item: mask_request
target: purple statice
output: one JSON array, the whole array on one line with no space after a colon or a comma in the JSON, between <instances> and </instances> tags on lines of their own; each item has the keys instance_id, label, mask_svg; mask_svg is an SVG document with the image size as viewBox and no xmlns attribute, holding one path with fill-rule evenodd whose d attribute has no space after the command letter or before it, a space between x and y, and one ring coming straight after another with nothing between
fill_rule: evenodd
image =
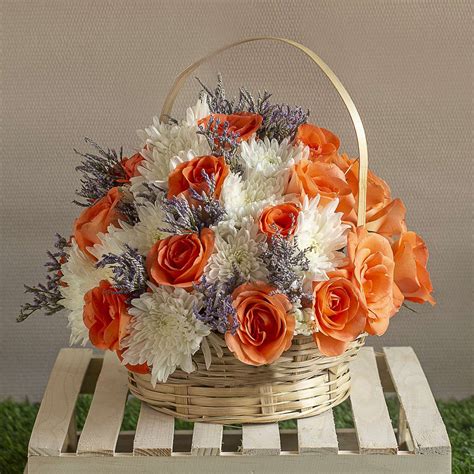
<instances>
[{"instance_id":1,"label":"purple statice","mask_svg":"<svg viewBox=\"0 0 474 474\"><path fill-rule=\"evenodd\" d=\"M236 155L238 148L238 142L239 134L232 131L230 128L229 122L226 121L221 125L220 119L211 116L206 126L207 127L200 126L197 133L203 135L207 140L213 156L223 156L230 169L234 172L240 172L241 168Z\"/></svg>"},{"instance_id":2,"label":"purple statice","mask_svg":"<svg viewBox=\"0 0 474 474\"><path fill-rule=\"evenodd\" d=\"M149 183L146 182L142 183L143 189L140 193L137 194L137 197L146 201L154 203L164 195L166 194L166 190L154 183Z\"/></svg>"},{"instance_id":3,"label":"purple statice","mask_svg":"<svg viewBox=\"0 0 474 474\"><path fill-rule=\"evenodd\" d=\"M128 198L122 198L118 204L117 209L121 216L123 220L132 225L134 225L139 222L138 206L137 202L132 199Z\"/></svg>"},{"instance_id":4,"label":"purple statice","mask_svg":"<svg viewBox=\"0 0 474 474\"><path fill-rule=\"evenodd\" d=\"M261 114L263 110L269 107L269 99L271 95L266 90L263 94L259 93L256 101L248 90L240 87L238 100L236 97L231 99L227 98L223 82L222 75L218 72L216 88L212 89L204 84L199 78L196 78L202 88L200 95L201 98L205 97L208 106L211 113L216 114L222 114L229 115L242 112L248 112Z\"/></svg>"},{"instance_id":5,"label":"purple statice","mask_svg":"<svg viewBox=\"0 0 474 474\"><path fill-rule=\"evenodd\" d=\"M252 94L245 88L240 88L239 94L238 111L244 112L248 112L258 114L264 116L271 107L270 100L271 94L266 90L262 93L258 92L257 98L254 98Z\"/></svg>"},{"instance_id":6,"label":"purple statice","mask_svg":"<svg viewBox=\"0 0 474 474\"><path fill-rule=\"evenodd\" d=\"M127 177L122 166L123 154L122 148L117 152L112 149L104 149L88 138L85 138L85 142L93 147L97 150L97 154L91 153L84 153L74 150L77 154L83 157L82 163L75 169L82 173L81 184L81 188L75 193L86 201L73 201L77 204L84 207L88 207L107 194L110 189L127 181Z\"/></svg>"},{"instance_id":7,"label":"purple statice","mask_svg":"<svg viewBox=\"0 0 474 474\"><path fill-rule=\"evenodd\" d=\"M242 278L238 270L234 268L234 275L222 284L215 282L208 282L204 275L200 283L194 286L195 290L202 294L204 306L200 308L195 307L193 311L196 318L209 326L211 330L224 334L229 330L233 335L239 326L236 310L233 305L232 296L233 290L242 283Z\"/></svg>"},{"instance_id":8,"label":"purple statice","mask_svg":"<svg viewBox=\"0 0 474 474\"><path fill-rule=\"evenodd\" d=\"M163 221L169 227L160 228L157 230L173 234L182 234L199 232L201 230L201 226L198 217L195 212L195 208L183 197L179 196L175 196L163 199L162 206L164 213Z\"/></svg>"},{"instance_id":9,"label":"purple statice","mask_svg":"<svg viewBox=\"0 0 474 474\"><path fill-rule=\"evenodd\" d=\"M145 264L145 258L134 249L126 245L125 252L118 255L110 253L105 255L97 262L96 267L100 267L111 266L113 274L114 288L120 293L130 295L130 298L137 297L147 290L147 274Z\"/></svg>"},{"instance_id":10,"label":"purple statice","mask_svg":"<svg viewBox=\"0 0 474 474\"><path fill-rule=\"evenodd\" d=\"M261 138L266 137L270 139L276 139L279 143L286 138L294 139L299 126L307 122L309 111L305 111L300 107L291 107L286 104L275 104L270 106L262 115L263 119L261 127L258 133Z\"/></svg>"},{"instance_id":11,"label":"purple statice","mask_svg":"<svg viewBox=\"0 0 474 474\"><path fill-rule=\"evenodd\" d=\"M23 321L36 311L43 310L46 315L51 315L60 311L64 308L60 303L62 296L60 290L60 281L62 276L61 269L61 265L66 261L67 257L66 249L69 245L66 239L58 234L56 234L55 251L48 251L47 253L49 260L44 264L47 269L46 284L40 283L36 286L29 286L25 285L25 293L29 293L33 294L33 302L22 305L17 320L19 322Z\"/></svg>"},{"instance_id":12,"label":"purple statice","mask_svg":"<svg viewBox=\"0 0 474 474\"><path fill-rule=\"evenodd\" d=\"M205 95L210 112L216 114L224 114L229 115L235 113L238 109L235 104L236 98L230 99L227 98L223 84L222 76L219 72L216 86L213 90L203 84L199 78L196 78L202 88L200 95L201 99Z\"/></svg>"},{"instance_id":13,"label":"purple statice","mask_svg":"<svg viewBox=\"0 0 474 474\"><path fill-rule=\"evenodd\" d=\"M214 198L216 191L216 181L214 175L209 176L204 169L201 172L209 190L200 194L192 188L189 188L190 196L196 204L192 204L192 206L196 215L201 228L208 227L215 225L226 217L226 211L218 200Z\"/></svg>"},{"instance_id":14,"label":"purple statice","mask_svg":"<svg viewBox=\"0 0 474 474\"><path fill-rule=\"evenodd\" d=\"M287 239L277 233L272 236L268 244L268 248L264 250L261 257L264 262L269 273L268 279L269 283L275 287L277 291L286 295L291 302L296 304L313 299L311 295L306 293L303 289L303 272L309 270L309 261L304 251L299 248L297 244L297 238Z\"/></svg>"},{"instance_id":15,"label":"purple statice","mask_svg":"<svg viewBox=\"0 0 474 474\"><path fill-rule=\"evenodd\" d=\"M206 172L202 169L202 173L208 187L208 192L203 191L200 195L196 190L190 188L189 193L192 200L191 204L186 198L180 196L174 196L168 199L164 199L162 205L165 215L163 221L169 226L160 230L174 234L199 233L202 229L211 227L224 219L226 214L224 209L218 200L214 198L216 184L214 176L208 176Z\"/></svg>"},{"instance_id":16,"label":"purple statice","mask_svg":"<svg viewBox=\"0 0 474 474\"><path fill-rule=\"evenodd\" d=\"M290 106L286 104L273 104L270 102L271 94L265 90L262 94L259 92L256 98L245 88L241 88L239 92L239 99L227 99L221 75L219 74L216 88L213 90L198 80L203 88L201 92L201 97L205 95L209 108L212 113L232 114L242 112L248 112L261 115L263 118L262 124L257 133L259 138L264 138L275 139L279 142L286 138L293 139L299 126L307 122L309 111L305 110L298 106Z\"/></svg>"},{"instance_id":17,"label":"purple statice","mask_svg":"<svg viewBox=\"0 0 474 474\"><path fill-rule=\"evenodd\" d=\"M299 126L307 122L309 111L304 110L298 106L292 107L286 104L273 104L270 102L271 94L266 91L263 94L259 93L256 99L247 90L241 87L239 104L241 104L242 110L261 115L263 119L262 124L257 134L261 138L276 139L279 143L286 138L293 139Z\"/></svg>"}]
</instances>

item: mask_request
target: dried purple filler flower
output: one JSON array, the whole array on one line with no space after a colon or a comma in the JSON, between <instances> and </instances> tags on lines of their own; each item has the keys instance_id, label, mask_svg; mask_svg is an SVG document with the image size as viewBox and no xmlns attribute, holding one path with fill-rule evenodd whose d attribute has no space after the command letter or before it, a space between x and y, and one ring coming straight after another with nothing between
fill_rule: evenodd
<instances>
[{"instance_id":1,"label":"dried purple filler flower","mask_svg":"<svg viewBox=\"0 0 474 474\"><path fill-rule=\"evenodd\" d=\"M221 130L219 130L220 120L211 116L206 127L200 126L197 133L203 135L207 140L213 156L223 156L227 164L233 172L241 172L241 167L236 156L239 134L231 131L228 121L224 122Z\"/></svg>"},{"instance_id":2,"label":"dried purple filler flower","mask_svg":"<svg viewBox=\"0 0 474 474\"><path fill-rule=\"evenodd\" d=\"M132 225L134 225L139 222L139 217L138 213L137 202L125 196L125 197L121 199L117 206L118 211L126 222Z\"/></svg>"},{"instance_id":3,"label":"dried purple filler flower","mask_svg":"<svg viewBox=\"0 0 474 474\"><path fill-rule=\"evenodd\" d=\"M270 102L271 94L265 90L262 94L259 92L256 98L245 88L241 88L239 92L239 99L234 98L230 100L226 98L224 86L223 85L222 76L218 73L218 80L216 88L212 90L197 79L203 88L201 92L201 97L205 95L209 108L212 113L216 113L231 114L241 112L247 112L259 114L263 117L263 121L258 133L259 138L266 137L270 139L275 139L279 142L286 138L293 139L299 126L307 121L310 112L298 106L293 107L286 104L273 104Z\"/></svg>"},{"instance_id":4,"label":"dried purple filler flower","mask_svg":"<svg viewBox=\"0 0 474 474\"><path fill-rule=\"evenodd\" d=\"M19 322L23 321L36 311L43 310L46 315L51 315L60 311L65 308L58 302L63 298L60 292L61 266L65 261L67 257L66 248L68 247L68 243L66 239L58 234L56 234L56 241L54 245L57 251L53 252L49 251L47 253L49 259L45 264L48 273L46 277L46 284L39 283L36 287L32 287L25 285L25 293L33 293L33 302L22 305L17 320Z\"/></svg>"},{"instance_id":5,"label":"dried purple filler flower","mask_svg":"<svg viewBox=\"0 0 474 474\"><path fill-rule=\"evenodd\" d=\"M278 291L286 295L291 302L298 304L304 301L311 301L312 295L306 293L303 289L303 272L309 270L309 261L303 250L299 249L297 242L297 238L287 239L278 234L274 234L271 238L267 249L263 252L261 258L265 263L269 273L268 280Z\"/></svg>"},{"instance_id":6,"label":"dried purple filler flower","mask_svg":"<svg viewBox=\"0 0 474 474\"><path fill-rule=\"evenodd\" d=\"M208 187L208 193L203 191L200 195L196 190L189 188L190 196L196 204L190 202L182 196L173 196L172 198L163 200L162 207L165 213L164 221L169 227L158 230L175 234L194 233L198 233L204 228L208 228L223 220L226 214L224 209L218 200L213 197L215 192L216 182L214 176L208 176L204 169L202 173Z\"/></svg>"},{"instance_id":7,"label":"dried purple filler flower","mask_svg":"<svg viewBox=\"0 0 474 474\"><path fill-rule=\"evenodd\" d=\"M212 283L208 282L204 276L200 283L194 286L195 290L199 292L203 295L204 306L200 309L195 308L193 311L196 318L206 324L213 330L223 334L229 331L234 334L239 325L237 318L237 314L232 302L232 293L235 288L241 284L243 280L237 268L234 268L233 276L223 283L216 282Z\"/></svg>"},{"instance_id":8,"label":"dried purple filler flower","mask_svg":"<svg viewBox=\"0 0 474 474\"><path fill-rule=\"evenodd\" d=\"M286 138L293 139L299 126L307 121L309 115L309 111L304 111L300 106L292 107L286 104L270 104L271 94L266 91L263 94L259 93L256 100L247 90L242 88L240 91L240 103L242 104L243 110L261 115L263 118L262 124L258 132L260 138L266 137L269 139L275 139L279 142Z\"/></svg>"},{"instance_id":9,"label":"dried purple filler flower","mask_svg":"<svg viewBox=\"0 0 474 474\"><path fill-rule=\"evenodd\" d=\"M214 113L226 114L228 115L233 113L237 111L235 107L235 98L230 100L226 98L225 90L223 84L222 76L219 72L217 80L217 84L214 90L212 90L201 82L200 78L195 78L199 83L203 89L200 94L201 99L205 94L207 103L211 112Z\"/></svg>"},{"instance_id":10,"label":"dried purple filler flower","mask_svg":"<svg viewBox=\"0 0 474 474\"><path fill-rule=\"evenodd\" d=\"M105 149L101 147L89 138L84 138L85 142L95 148L98 152L97 154L89 153L84 154L74 149L76 153L84 158L81 164L75 168L83 174L81 181L81 189L76 192L78 196L84 198L87 202L82 202L75 200L74 203L84 207L88 207L107 194L110 189L127 181L127 177L121 164L123 157L123 151L121 147L118 153L112 149Z\"/></svg>"},{"instance_id":11,"label":"dried purple filler flower","mask_svg":"<svg viewBox=\"0 0 474 474\"><path fill-rule=\"evenodd\" d=\"M144 189L137 195L138 198L146 200L146 201L154 203L160 198L166 194L166 190L158 185L154 183L148 183L144 182L142 185ZM139 201L137 205L140 205Z\"/></svg>"},{"instance_id":12,"label":"dried purple filler flower","mask_svg":"<svg viewBox=\"0 0 474 474\"><path fill-rule=\"evenodd\" d=\"M286 138L293 139L299 126L307 122L309 111L305 111L300 107L291 107L285 104L276 104L270 106L263 114L262 112L263 120L262 125L259 131L259 137L267 137L270 139L275 139L279 142Z\"/></svg>"},{"instance_id":13,"label":"dried purple filler flower","mask_svg":"<svg viewBox=\"0 0 474 474\"><path fill-rule=\"evenodd\" d=\"M147 275L145 265L145 258L134 249L126 245L125 247L126 251L118 255L114 254L107 254L103 256L101 260L97 262L96 266L100 268L108 265L112 267L114 284L119 293L129 294L131 298L135 298L147 290Z\"/></svg>"}]
</instances>

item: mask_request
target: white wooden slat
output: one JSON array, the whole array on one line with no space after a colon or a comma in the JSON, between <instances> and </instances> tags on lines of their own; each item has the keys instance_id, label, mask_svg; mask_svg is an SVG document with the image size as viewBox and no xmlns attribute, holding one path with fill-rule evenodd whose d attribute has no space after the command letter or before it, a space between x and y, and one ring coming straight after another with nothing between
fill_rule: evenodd
<instances>
[{"instance_id":1,"label":"white wooden slat","mask_svg":"<svg viewBox=\"0 0 474 474\"><path fill-rule=\"evenodd\" d=\"M79 392L92 355L92 349L62 349L59 353L51 373L40 408L38 412L30 440L28 451L29 455L58 456L65 442Z\"/></svg>"},{"instance_id":2,"label":"white wooden slat","mask_svg":"<svg viewBox=\"0 0 474 474\"><path fill-rule=\"evenodd\" d=\"M195 422L193 432L191 454L200 456L219 455L221 451L223 432L223 426L218 424L204 423L196 423Z\"/></svg>"},{"instance_id":3,"label":"white wooden slat","mask_svg":"<svg viewBox=\"0 0 474 474\"><path fill-rule=\"evenodd\" d=\"M423 370L415 353L411 347L386 347L384 351L391 376L401 405L405 414L409 430L414 444L415 452L421 454L449 454L451 450L449 438L445 427Z\"/></svg>"},{"instance_id":4,"label":"white wooden slat","mask_svg":"<svg viewBox=\"0 0 474 474\"><path fill-rule=\"evenodd\" d=\"M276 455L280 454L281 448L279 428L278 423L267 423L263 424L254 424L242 425L242 453L245 455Z\"/></svg>"},{"instance_id":5,"label":"white wooden slat","mask_svg":"<svg viewBox=\"0 0 474 474\"><path fill-rule=\"evenodd\" d=\"M356 358L350 362L351 378L351 393L350 397L359 446L359 453L364 454L396 454L398 446L390 418L378 372L374 351L372 347L363 347Z\"/></svg>"},{"instance_id":6,"label":"white wooden slat","mask_svg":"<svg viewBox=\"0 0 474 474\"><path fill-rule=\"evenodd\" d=\"M394 455L390 456L366 455L352 452L340 455L305 455L255 456L229 455L196 457L183 452L169 457L134 456L130 453L123 455L89 458L82 456L64 456L52 457L34 456L29 459L30 472L37 474L157 474L193 474L197 473L214 474L248 474L252 473L265 474L318 474L322 473L339 474L446 474L451 472L451 463L450 456L430 455Z\"/></svg>"},{"instance_id":7,"label":"white wooden slat","mask_svg":"<svg viewBox=\"0 0 474 474\"><path fill-rule=\"evenodd\" d=\"M174 417L161 413L142 403L134 440L133 449L134 455L149 456L171 456L173 446L174 430Z\"/></svg>"},{"instance_id":8,"label":"white wooden slat","mask_svg":"<svg viewBox=\"0 0 474 474\"><path fill-rule=\"evenodd\" d=\"M298 447L299 454L311 453L330 454L338 454L338 442L334 420L332 409L330 409L318 415L306 418L297 419Z\"/></svg>"},{"instance_id":9,"label":"white wooden slat","mask_svg":"<svg viewBox=\"0 0 474 474\"><path fill-rule=\"evenodd\" d=\"M121 364L116 354L109 351L105 355L103 365L97 383L90 408L78 443L77 454L82 455L97 455L101 456L114 455L115 447L123 417L128 391L127 381L128 377L126 369Z\"/></svg>"}]
</instances>

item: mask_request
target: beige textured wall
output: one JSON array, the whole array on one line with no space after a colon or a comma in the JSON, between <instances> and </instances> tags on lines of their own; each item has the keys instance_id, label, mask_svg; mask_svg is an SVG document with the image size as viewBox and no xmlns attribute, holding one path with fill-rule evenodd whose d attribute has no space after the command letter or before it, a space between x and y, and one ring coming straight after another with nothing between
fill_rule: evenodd
<instances>
[{"instance_id":1,"label":"beige textured wall","mask_svg":"<svg viewBox=\"0 0 474 474\"><path fill-rule=\"evenodd\" d=\"M44 253L56 231L67 234L76 209L71 203L77 182L73 147L83 147L82 136L90 136L102 144L132 149L138 144L134 130L149 124L153 115L158 113L165 93L176 74L198 56L226 42L255 34L270 34L291 37L314 49L330 64L352 94L367 129L371 167L390 182L394 195L403 197L408 209L408 224L425 238L431 250L431 268L438 306L419 308L416 315L404 310L394 319L387 336L370 340L373 345L412 345L419 355L435 393L443 397L463 397L473 393L472 360L473 318L472 283L472 108L471 1L308 1L214 1L129 1L63 1L1 1L1 244L0 396L39 398L58 349L69 342L64 316L35 316L19 326L14 319L22 300L22 282L34 283L41 278ZM273 90L278 99L309 106L313 120L337 132L348 152L356 149L349 119L336 95L303 56L282 45L254 44L228 54L201 71L200 76L207 80L220 69L227 79L228 89L240 84ZM182 106L198 88L191 82L181 100Z\"/></svg>"}]
</instances>

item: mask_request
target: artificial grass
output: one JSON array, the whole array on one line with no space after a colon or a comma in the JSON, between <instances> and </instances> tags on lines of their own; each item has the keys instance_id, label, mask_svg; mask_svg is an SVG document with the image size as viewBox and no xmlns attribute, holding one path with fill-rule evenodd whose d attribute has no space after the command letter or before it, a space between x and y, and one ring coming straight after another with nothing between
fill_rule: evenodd
<instances>
[{"instance_id":1,"label":"artificial grass","mask_svg":"<svg viewBox=\"0 0 474 474\"><path fill-rule=\"evenodd\" d=\"M0 403L0 474L19 474L23 473L26 457L27 446L38 408L38 404L31 404L27 402L19 403L7 400ZM463 474L474 472L474 397L462 401L438 402L438 406L448 431L453 450L453 474ZM138 401L133 399L128 402L121 430L134 430L138 419L139 407ZM334 409L335 420L337 428L348 428L353 426L349 402L345 402ZM78 428L82 427L90 405L90 396L80 396L77 407L77 414ZM397 401L389 398L387 402L393 425L397 426ZM178 429L190 428L193 424L179 421L175 423ZM294 422L282 422L285 428L295 427Z\"/></svg>"}]
</instances>

